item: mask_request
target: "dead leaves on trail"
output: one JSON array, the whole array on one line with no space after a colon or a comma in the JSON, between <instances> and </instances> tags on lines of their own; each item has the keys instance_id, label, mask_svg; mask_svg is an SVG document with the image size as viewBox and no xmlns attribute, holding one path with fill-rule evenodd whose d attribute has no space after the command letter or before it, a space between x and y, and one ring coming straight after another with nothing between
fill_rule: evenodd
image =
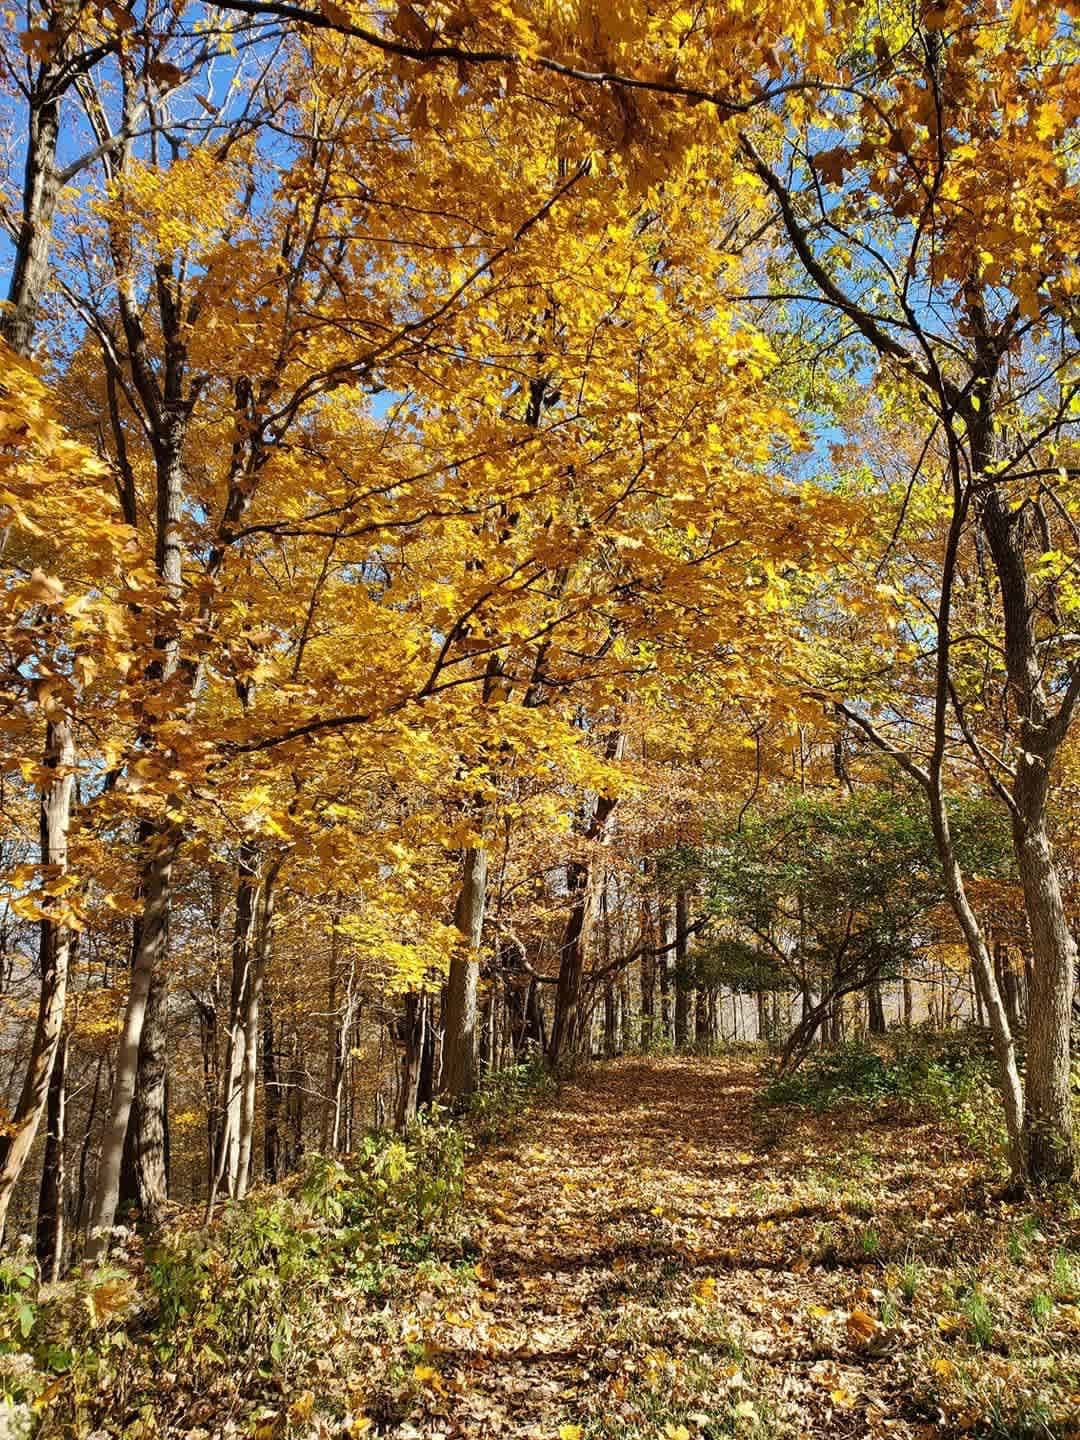
<instances>
[{"instance_id":1,"label":"dead leaves on trail","mask_svg":"<svg viewBox=\"0 0 1080 1440\"><path fill-rule=\"evenodd\" d=\"M1018 1266L1008 1257L1023 1217L990 1199L972 1164L936 1126L858 1114L786 1116L782 1140L773 1135L754 1103L760 1080L753 1061L627 1060L591 1068L532 1116L516 1142L481 1155L471 1167L468 1190L480 1260L384 1312L384 1337L368 1378L364 1415L374 1418L368 1433L408 1440L501 1437L511 1440L717 1440L721 1437L873 1437L924 1440L974 1433L991 1405L1047 1414L1050 1435L1067 1436L1068 1373L1080 1373L1080 1326L1071 1330L1064 1277L1048 1324L1033 1338L1028 1286L1033 1252ZM388 1397L379 1387L404 1356L408 1368Z\"/></svg>"}]
</instances>

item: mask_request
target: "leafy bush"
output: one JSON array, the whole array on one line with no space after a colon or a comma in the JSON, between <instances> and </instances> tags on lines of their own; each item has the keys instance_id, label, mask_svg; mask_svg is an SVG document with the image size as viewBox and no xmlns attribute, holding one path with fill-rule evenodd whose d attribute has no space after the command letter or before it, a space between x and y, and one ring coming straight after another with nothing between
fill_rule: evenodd
<instances>
[{"instance_id":1,"label":"leafy bush","mask_svg":"<svg viewBox=\"0 0 1080 1440\"><path fill-rule=\"evenodd\" d=\"M992 1061L980 1036L973 1034L939 1036L920 1034L899 1038L890 1054L855 1043L817 1055L794 1074L776 1079L761 1094L764 1105L804 1106L818 1112L851 1103L899 1103L937 1111L962 1135L971 1148L988 1160L996 1160L1004 1149L1004 1132Z\"/></svg>"},{"instance_id":2,"label":"leafy bush","mask_svg":"<svg viewBox=\"0 0 1080 1440\"><path fill-rule=\"evenodd\" d=\"M314 1214L348 1231L351 1239L386 1246L414 1242L438 1228L444 1230L461 1203L464 1177L464 1137L445 1110L436 1107L416 1117L403 1137L384 1130L368 1134L347 1163L317 1155L309 1165L300 1193Z\"/></svg>"},{"instance_id":3,"label":"leafy bush","mask_svg":"<svg viewBox=\"0 0 1080 1440\"><path fill-rule=\"evenodd\" d=\"M942 1107L952 1106L979 1089L982 1081L992 1078L991 1061L977 1042L958 1037L947 1037L929 1045L924 1040L900 1041L892 1055L855 1043L820 1053L795 1073L772 1081L762 1095L767 1104L801 1105L820 1111L853 1101L874 1102L896 1099Z\"/></svg>"},{"instance_id":4,"label":"leafy bush","mask_svg":"<svg viewBox=\"0 0 1080 1440\"><path fill-rule=\"evenodd\" d=\"M518 1115L535 1101L553 1092L557 1082L541 1055L514 1066L489 1073L471 1099L468 1112L468 1123L472 1138L480 1145L504 1137L512 1127Z\"/></svg>"}]
</instances>

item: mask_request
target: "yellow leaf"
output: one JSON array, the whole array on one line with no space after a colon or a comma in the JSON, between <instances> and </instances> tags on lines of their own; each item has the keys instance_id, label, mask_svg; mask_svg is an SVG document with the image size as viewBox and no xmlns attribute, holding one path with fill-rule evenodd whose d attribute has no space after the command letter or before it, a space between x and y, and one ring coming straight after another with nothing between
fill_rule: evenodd
<instances>
[{"instance_id":1,"label":"yellow leaf","mask_svg":"<svg viewBox=\"0 0 1080 1440\"><path fill-rule=\"evenodd\" d=\"M302 1393L289 1407L288 1415L291 1422L300 1424L310 1419L314 1406L314 1393L309 1390Z\"/></svg>"},{"instance_id":2,"label":"yellow leaf","mask_svg":"<svg viewBox=\"0 0 1080 1440\"><path fill-rule=\"evenodd\" d=\"M864 1342L874 1336L880 1327L878 1321L864 1310L856 1309L848 1315L846 1324L849 1337L854 1343Z\"/></svg>"},{"instance_id":3,"label":"yellow leaf","mask_svg":"<svg viewBox=\"0 0 1080 1440\"><path fill-rule=\"evenodd\" d=\"M853 1392L843 1387L839 1387L831 1391L831 1398L835 1406L840 1409L852 1409L855 1403L856 1397Z\"/></svg>"},{"instance_id":4,"label":"yellow leaf","mask_svg":"<svg viewBox=\"0 0 1080 1440\"><path fill-rule=\"evenodd\" d=\"M565 1424L560 1426L558 1433L559 1440L582 1440L583 1433L583 1429L580 1425L572 1424Z\"/></svg>"}]
</instances>

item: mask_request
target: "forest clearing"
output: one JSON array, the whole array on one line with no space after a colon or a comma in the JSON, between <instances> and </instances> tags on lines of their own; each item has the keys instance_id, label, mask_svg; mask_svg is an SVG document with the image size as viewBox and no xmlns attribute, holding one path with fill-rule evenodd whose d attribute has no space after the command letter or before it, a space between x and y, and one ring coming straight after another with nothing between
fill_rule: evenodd
<instances>
[{"instance_id":1,"label":"forest clearing","mask_svg":"<svg viewBox=\"0 0 1080 1440\"><path fill-rule=\"evenodd\" d=\"M0 1430L50 1440L487 1436L556 1440L713 1440L726 1435L1075 1438L1078 1434L1080 745L1080 0L23 0L0 24L0 1137Z\"/></svg>"}]
</instances>

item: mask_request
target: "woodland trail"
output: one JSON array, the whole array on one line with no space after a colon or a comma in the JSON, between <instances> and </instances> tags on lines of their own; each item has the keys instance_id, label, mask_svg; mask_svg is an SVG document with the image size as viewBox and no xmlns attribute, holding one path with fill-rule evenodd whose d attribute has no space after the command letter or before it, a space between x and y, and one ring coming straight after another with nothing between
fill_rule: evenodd
<instances>
[{"instance_id":1,"label":"woodland trail","mask_svg":"<svg viewBox=\"0 0 1080 1440\"><path fill-rule=\"evenodd\" d=\"M590 1067L532 1115L510 1145L485 1153L470 1169L470 1202L481 1214L481 1289L469 1315L451 1315L427 1333L422 1408L389 1432L403 1437L500 1436L547 1440L718 1437L724 1435L942 1435L954 1432L912 1381L913 1369L933 1377L932 1347L942 1342L933 1305L909 1293L898 1315L887 1295L916 1248L921 1266L987 1253L987 1196L953 1141L932 1126L899 1116L808 1115L754 1110L761 1072L752 1061L630 1058Z\"/></svg>"}]
</instances>

